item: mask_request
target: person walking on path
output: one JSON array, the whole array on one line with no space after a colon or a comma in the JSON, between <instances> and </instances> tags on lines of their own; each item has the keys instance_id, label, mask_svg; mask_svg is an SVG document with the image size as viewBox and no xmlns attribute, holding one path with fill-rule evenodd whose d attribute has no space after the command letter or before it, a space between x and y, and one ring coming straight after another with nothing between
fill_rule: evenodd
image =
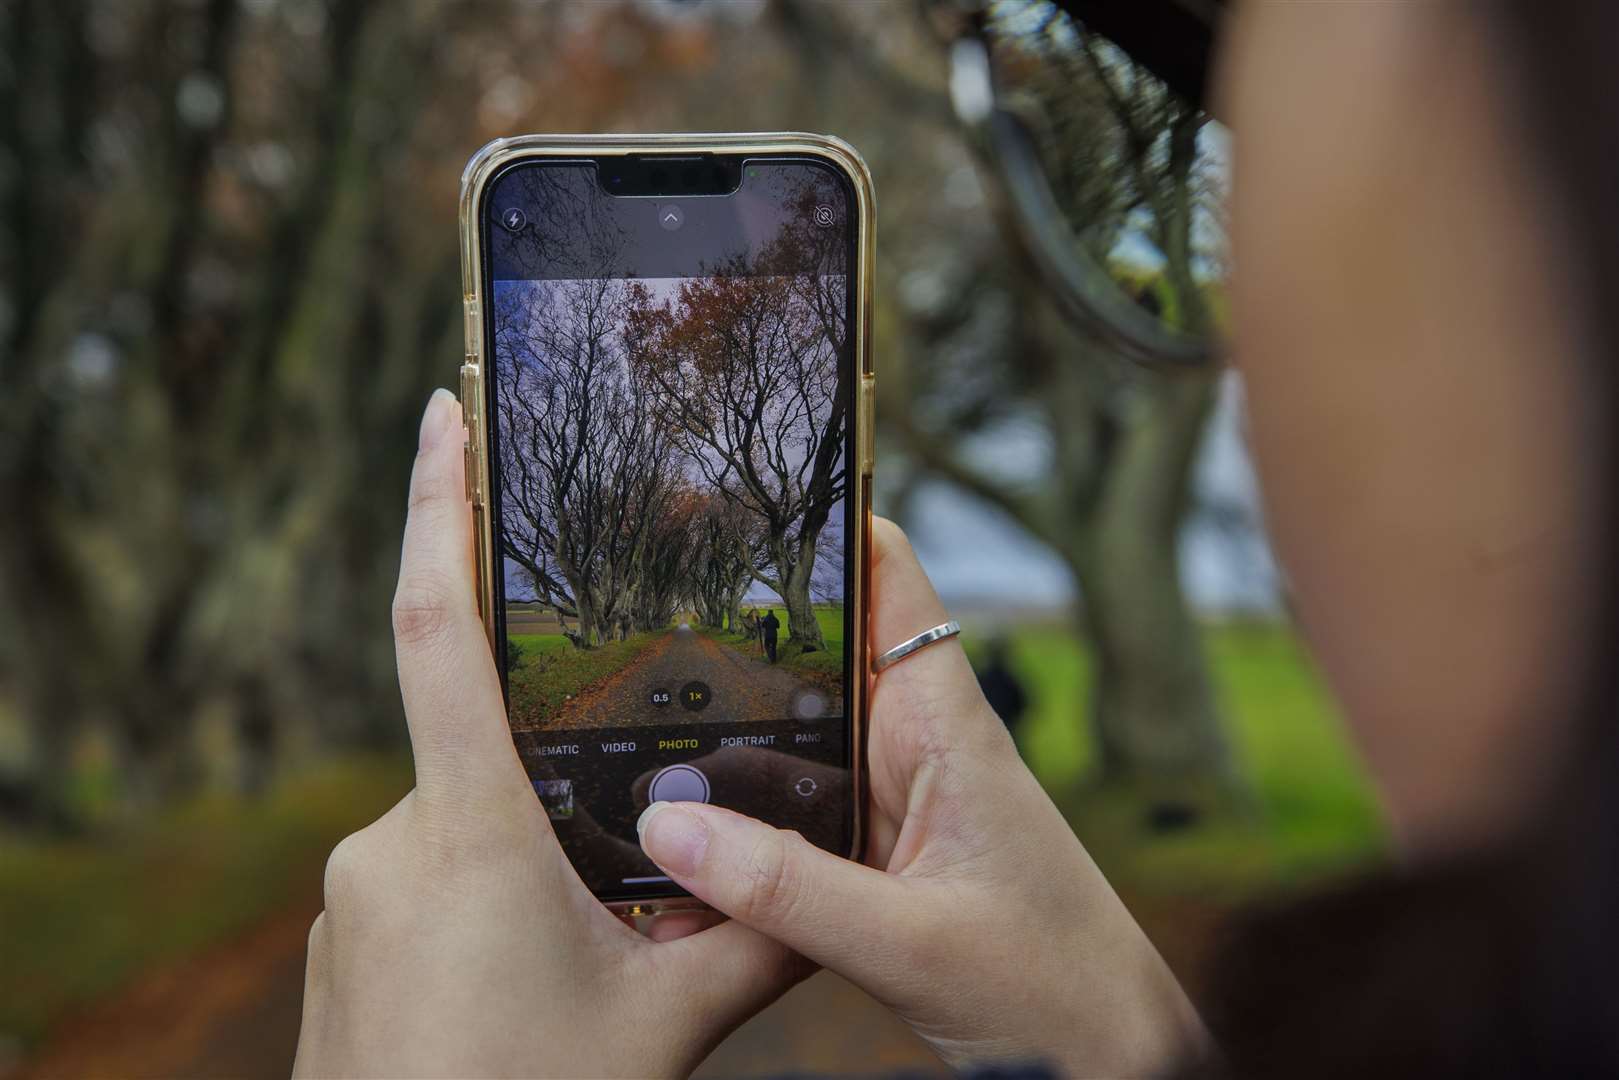
<instances>
[{"instance_id":1,"label":"person walking on path","mask_svg":"<svg viewBox=\"0 0 1619 1080\"><path fill-rule=\"evenodd\" d=\"M780 622L772 610L768 610L760 622L763 638L764 651L770 663L775 663L777 659L777 647Z\"/></svg>"}]
</instances>

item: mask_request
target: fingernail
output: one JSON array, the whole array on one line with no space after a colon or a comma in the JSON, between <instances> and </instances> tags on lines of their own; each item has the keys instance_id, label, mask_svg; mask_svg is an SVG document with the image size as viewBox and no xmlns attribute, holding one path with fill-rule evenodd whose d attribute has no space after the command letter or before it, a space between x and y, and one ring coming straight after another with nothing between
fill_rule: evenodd
<instances>
[{"instance_id":1,"label":"fingernail","mask_svg":"<svg viewBox=\"0 0 1619 1080\"><path fill-rule=\"evenodd\" d=\"M440 387L433 392L425 409L419 433L419 451L426 451L435 447L452 428L455 417L456 398L448 389Z\"/></svg>"},{"instance_id":2,"label":"fingernail","mask_svg":"<svg viewBox=\"0 0 1619 1080\"><path fill-rule=\"evenodd\" d=\"M695 814L664 801L657 801L648 806L637 821L637 832L643 850L658 866L674 875L689 875L695 872L706 852L710 837L708 826Z\"/></svg>"}]
</instances>

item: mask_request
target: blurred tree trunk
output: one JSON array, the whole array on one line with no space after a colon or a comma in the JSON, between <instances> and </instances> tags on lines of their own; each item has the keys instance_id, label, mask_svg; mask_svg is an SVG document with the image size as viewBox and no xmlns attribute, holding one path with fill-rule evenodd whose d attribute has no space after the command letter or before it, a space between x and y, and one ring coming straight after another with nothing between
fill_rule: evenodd
<instances>
[{"instance_id":1,"label":"blurred tree trunk","mask_svg":"<svg viewBox=\"0 0 1619 1080\"><path fill-rule=\"evenodd\" d=\"M1188 477L1212 398L1212 380L1195 375L1161 386L1142 406L1130 429L1120 434L1094 502L1063 552L1082 590L1080 625L1093 650L1094 668L1091 714L1100 775L1106 781L1180 777L1228 780L1229 760L1211 688L1199 630L1188 607L1181 584L1177 539L1188 505Z\"/></svg>"},{"instance_id":2,"label":"blurred tree trunk","mask_svg":"<svg viewBox=\"0 0 1619 1080\"><path fill-rule=\"evenodd\" d=\"M357 509L399 501L368 479L400 471L392 456L411 441L424 371L449 369L443 346L456 341L453 229L429 256L378 261L396 227L382 195L433 36L430 11L378 20L367 2L332 4L301 64L293 102L260 88L240 53L268 47L241 32L244 19L273 24L276 12L251 14L237 1L107 8L93 30L85 3L26 0L0 9L5 55L26 59L0 76L0 140L15 165L6 184L0 267L11 311L0 361L12 392L0 436L0 492L28 515L0 533L0 599L8 611L29 613L26 628L0 633L0 674L31 734L30 817L72 823L70 777L81 736L92 728L108 734L122 795L146 805L190 788L199 778L196 719L209 707L230 720L245 791L263 787L286 730L316 716L336 738L361 733L353 715L393 733L390 710L367 706L392 663L356 652L368 622L353 615L386 591L391 562L375 555L398 547L394 515ZM253 189L242 162L274 138L300 152L286 188ZM113 163L90 161L97 122L139 148ZM376 288L377 266L387 265L388 289ZM254 117L241 132L239 98Z\"/></svg>"},{"instance_id":3,"label":"blurred tree trunk","mask_svg":"<svg viewBox=\"0 0 1619 1080\"><path fill-rule=\"evenodd\" d=\"M1129 367L1092 342L1075 339L1048 300L1036 300L1046 289L1025 262L1006 291L1015 301L1005 383L986 387L955 410L965 423L988 433L996 416L1036 414L1052 440L1051 474L1036 486L1008 482L972 461L958 434L918 420L915 408L883 416L925 468L997 507L1062 557L1079 586L1078 628L1093 658L1093 683L1085 710L1099 781L1197 801L1239 790L1197 625L1183 591L1177 542L1191 503L1193 468L1220 372L1162 373ZM1163 265L1143 289L1142 301L1187 333L1207 333L1212 321L1194 260L1200 133L1207 117L1181 103L1127 59L1094 49L1089 37L1059 93L1077 104L1057 149L1078 159L1059 176L1085 188L1073 192L1075 225L1110 238L1106 223L1135 221L1163 256ZM975 305L968 295L941 309L940 325L924 330L921 355L907 367L928 367L925 356L944 345ZM1092 254L1106 258L1107 239Z\"/></svg>"},{"instance_id":4,"label":"blurred tree trunk","mask_svg":"<svg viewBox=\"0 0 1619 1080\"><path fill-rule=\"evenodd\" d=\"M1145 785L1156 790L1217 791L1232 788L1236 782L1206 664L1200 631L1185 599L1179 562L1178 533L1190 506L1190 473L1213 398L1216 375L1137 376L1143 383L1130 396L1130 407L1114 413L1099 407L1093 361L1074 360L1048 387L1050 418L1059 446L1050 492L1032 498L962 462L955 448L902 419L892 424L933 471L1001 509L1063 557L1082 592L1077 625L1093 656L1093 682L1086 708L1100 782Z\"/></svg>"},{"instance_id":5,"label":"blurred tree trunk","mask_svg":"<svg viewBox=\"0 0 1619 1080\"><path fill-rule=\"evenodd\" d=\"M9 658L7 679L26 720L50 716L52 723L29 723L35 761L18 809L22 816L62 824L67 816L63 782L70 769L75 741L91 720L88 711L94 689L74 680L29 678L30 672L49 672L52 657L68 657L83 644L68 621L32 613L33 601L44 596L69 609L93 602L74 570L72 555L54 542L48 529L30 526L30 517L53 498L51 402L45 380L34 374L27 360L50 333L47 300L67 261L68 239L78 231L52 234L67 201L81 191L85 168L81 143L95 83L77 72L70 81L60 77L70 64L83 60L86 14L83 2L20 0L0 7L0 56L7 58L0 79L0 131L10 174L1 186L5 240L0 247L7 310L0 319L0 375L7 388L10 421L0 429L0 492L18 517L0 529L0 604L9 616L0 622L0 642ZM55 107L43 114L32 105L48 101Z\"/></svg>"},{"instance_id":6,"label":"blurred tree trunk","mask_svg":"<svg viewBox=\"0 0 1619 1080\"><path fill-rule=\"evenodd\" d=\"M1106 779L1178 778L1209 779L1224 787L1232 781L1231 757L1221 728L1198 628L1187 605L1180 579L1178 540L1191 499L1191 475L1218 379L1218 371L1176 374L1155 381L1125 423L1091 507L1093 522L1069 556L1084 594L1083 622L1094 647L1096 666L1093 718L1102 776ZM1205 296L1194 272L1193 235L1198 137L1207 116L1157 88L1148 89L1141 71L1133 71L1124 85L1087 37L1087 56L1125 137L1126 159L1140 199L1150 213L1150 233L1164 259L1163 277L1170 304L1154 303L1183 331L1201 336L1212 329Z\"/></svg>"}]
</instances>

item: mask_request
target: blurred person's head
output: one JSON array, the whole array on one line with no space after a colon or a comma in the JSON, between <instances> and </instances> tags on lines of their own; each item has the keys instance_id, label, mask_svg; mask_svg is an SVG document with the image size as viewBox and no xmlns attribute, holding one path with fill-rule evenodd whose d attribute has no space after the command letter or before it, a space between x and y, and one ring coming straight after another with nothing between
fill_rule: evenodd
<instances>
[{"instance_id":1,"label":"blurred person's head","mask_svg":"<svg viewBox=\"0 0 1619 1080\"><path fill-rule=\"evenodd\" d=\"M1610 77L1619 6L1500 2L1417 4L1240 4L1223 51L1220 101L1235 135L1232 217L1234 352L1248 388L1251 434L1271 524L1303 624L1379 784L1405 853L1388 875L1261 920L1227 965L1222 1035L1244 1075L1295 1075L1299 1058L1331 1064L1313 1075L1560 1074L1619 1068L1619 998L1609 985L1619 952L1619 743L1614 723L1613 419L1619 319L1601 293L1619 270L1619 87Z\"/></svg>"},{"instance_id":2,"label":"blurred person's head","mask_svg":"<svg viewBox=\"0 0 1619 1080\"><path fill-rule=\"evenodd\" d=\"M1236 356L1248 386L1251 431L1275 539L1292 583L1301 621L1343 702L1399 832L1412 848L1466 846L1514 827L1548 792L1570 750L1601 591L1610 416L1607 312L1595 305L1586 235L1595 225L1564 176L1567 166L1544 136L1537 71L1506 4L1243 4L1227 44L1222 93L1236 136L1232 214Z\"/></svg>"}]
</instances>

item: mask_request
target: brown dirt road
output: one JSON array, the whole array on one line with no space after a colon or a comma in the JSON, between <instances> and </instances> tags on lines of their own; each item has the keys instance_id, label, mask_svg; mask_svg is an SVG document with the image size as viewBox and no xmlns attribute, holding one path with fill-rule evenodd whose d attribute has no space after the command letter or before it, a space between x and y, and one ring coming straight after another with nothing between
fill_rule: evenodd
<instances>
[{"instance_id":1,"label":"brown dirt road","mask_svg":"<svg viewBox=\"0 0 1619 1080\"><path fill-rule=\"evenodd\" d=\"M18 1078L96 1077L286 1077L291 1071L301 1013L304 956L309 928L321 906L317 883L297 903L251 929L187 959L144 974L119 993L59 1021L38 1051L22 1063Z\"/></svg>"},{"instance_id":2,"label":"brown dirt road","mask_svg":"<svg viewBox=\"0 0 1619 1080\"><path fill-rule=\"evenodd\" d=\"M674 628L624 668L570 699L544 730L650 726L668 723L717 723L754 720L808 719L841 712L841 697L799 679L790 672L700 634L685 623ZM677 700L682 689L697 681L710 689L710 702L699 711L685 711ZM651 704L654 691L668 692L672 700L665 706Z\"/></svg>"},{"instance_id":3,"label":"brown dirt road","mask_svg":"<svg viewBox=\"0 0 1619 1080\"><path fill-rule=\"evenodd\" d=\"M7 1080L69 1077L284 1078L290 1074L301 1015L304 954L308 928L319 908L318 893L249 931L185 961L145 975L120 993L60 1022L38 1051ZM703 1078L774 1075L803 1070L818 1074L866 1074L905 1067L950 1075L908 1029L859 990L835 976L823 972L801 984L722 1043L695 1074Z\"/></svg>"},{"instance_id":4,"label":"brown dirt road","mask_svg":"<svg viewBox=\"0 0 1619 1080\"><path fill-rule=\"evenodd\" d=\"M115 995L58 1023L42 1047L7 1079L59 1077L285 1078L290 1072L301 1014L303 961L308 928L319 908L319 884L311 881L299 901L254 928L183 961L145 975ZM905 1069L908 1075L951 1075L902 1023L848 982L823 971L797 987L723 1041L695 1073L699 1078L802 1074L871 1076ZM1224 913L1220 907L1179 897L1130 904L1167 960L1195 992L1217 924Z\"/></svg>"}]
</instances>

